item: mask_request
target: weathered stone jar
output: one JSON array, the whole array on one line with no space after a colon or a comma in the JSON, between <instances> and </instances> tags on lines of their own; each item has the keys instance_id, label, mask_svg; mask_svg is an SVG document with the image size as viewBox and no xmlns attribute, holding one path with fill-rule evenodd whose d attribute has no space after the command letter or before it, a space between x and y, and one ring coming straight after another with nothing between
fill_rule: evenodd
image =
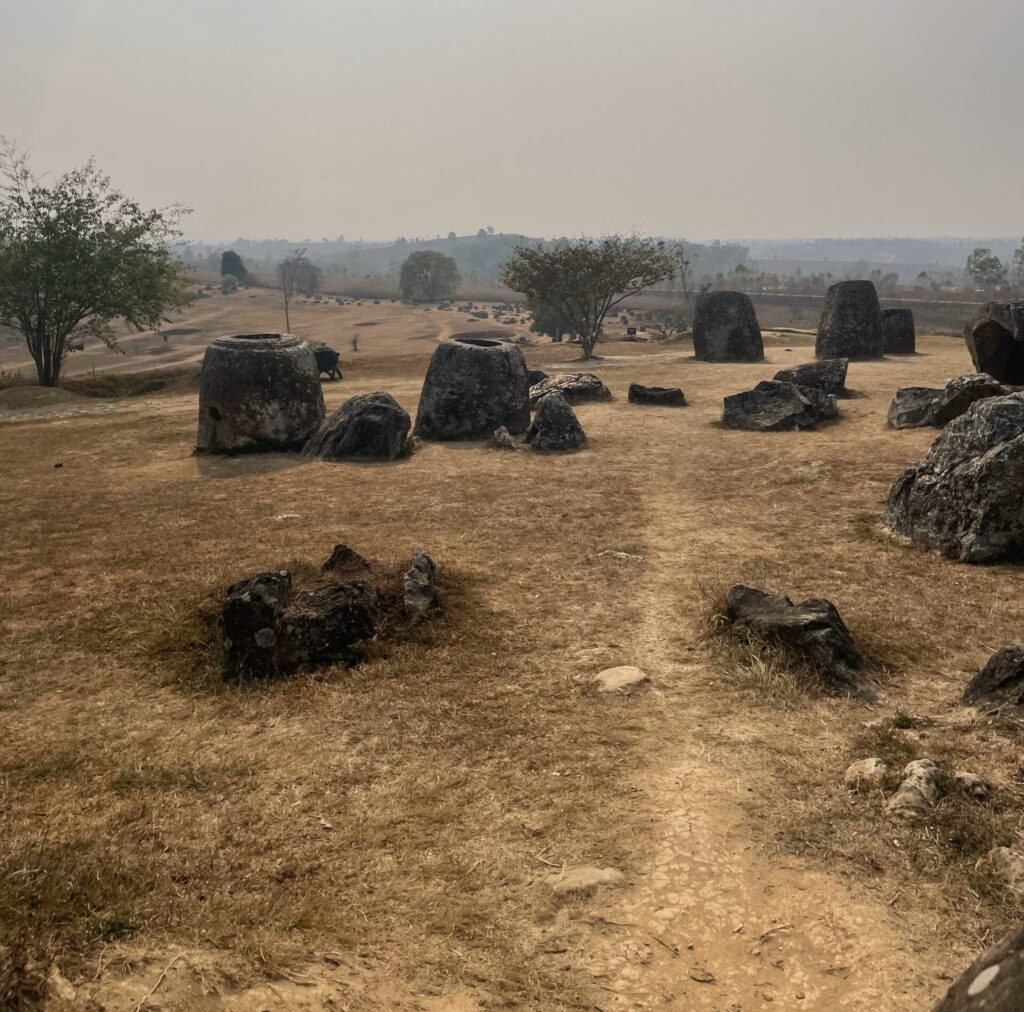
<instances>
[{"instance_id":1,"label":"weathered stone jar","mask_svg":"<svg viewBox=\"0 0 1024 1012\"><path fill-rule=\"evenodd\" d=\"M845 358L852 360L876 359L883 357L884 345L881 309L874 283L868 281L843 281L830 286L826 294L824 308L818 327L815 356L820 359Z\"/></svg>"},{"instance_id":2,"label":"weathered stone jar","mask_svg":"<svg viewBox=\"0 0 1024 1012\"><path fill-rule=\"evenodd\" d=\"M763 340L753 304L746 294L738 292L720 291L702 294L697 302L693 328L694 352L697 359L704 361L760 361L764 358Z\"/></svg>"},{"instance_id":3,"label":"weathered stone jar","mask_svg":"<svg viewBox=\"0 0 1024 1012\"><path fill-rule=\"evenodd\" d=\"M525 360L519 348L499 339L467 334L456 336L439 344L433 355L424 381L415 424L415 435L428 440L462 440L487 438L501 425L513 433L525 432L530 423L529 378Z\"/></svg>"},{"instance_id":4,"label":"weathered stone jar","mask_svg":"<svg viewBox=\"0 0 1024 1012\"><path fill-rule=\"evenodd\" d=\"M314 353L303 340L288 334L269 333L236 335L213 340L205 353L200 380L197 452L234 453L299 449L324 418L325 407Z\"/></svg>"}]
</instances>

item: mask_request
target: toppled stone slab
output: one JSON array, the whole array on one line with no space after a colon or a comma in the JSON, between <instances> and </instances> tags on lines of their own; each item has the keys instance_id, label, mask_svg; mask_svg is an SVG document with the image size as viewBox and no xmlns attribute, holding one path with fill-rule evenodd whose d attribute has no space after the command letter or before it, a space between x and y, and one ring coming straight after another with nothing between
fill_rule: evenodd
<instances>
[{"instance_id":1,"label":"toppled stone slab","mask_svg":"<svg viewBox=\"0 0 1024 1012\"><path fill-rule=\"evenodd\" d=\"M686 402L683 392L680 388L671 388L655 386L649 386L633 383L628 387L628 399L629 403L659 406L685 406Z\"/></svg>"},{"instance_id":2,"label":"toppled stone slab","mask_svg":"<svg viewBox=\"0 0 1024 1012\"><path fill-rule=\"evenodd\" d=\"M914 317L912 310L905 308L893 308L882 310L882 324L883 346L885 354L902 355L910 355L916 353L916 333Z\"/></svg>"},{"instance_id":3,"label":"toppled stone slab","mask_svg":"<svg viewBox=\"0 0 1024 1012\"><path fill-rule=\"evenodd\" d=\"M407 412L386 392L375 392L370 394L355 396L344 403L314 432L303 448L303 455L331 461L359 459L392 461L406 451L411 420Z\"/></svg>"},{"instance_id":4,"label":"toppled stone slab","mask_svg":"<svg viewBox=\"0 0 1024 1012\"><path fill-rule=\"evenodd\" d=\"M577 372L550 377L531 387L529 394L531 407L536 407L542 398L553 392L561 394L568 404L573 405L588 402L603 402L612 400L611 392L598 376L591 373Z\"/></svg>"},{"instance_id":5,"label":"toppled stone slab","mask_svg":"<svg viewBox=\"0 0 1024 1012\"><path fill-rule=\"evenodd\" d=\"M618 692L627 692L649 682L649 678L647 674L636 666L625 665L603 670L596 675L593 680L599 693Z\"/></svg>"},{"instance_id":6,"label":"toppled stone slab","mask_svg":"<svg viewBox=\"0 0 1024 1012\"><path fill-rule=\"evenodd\" d=\"M519 444L504 426L501 426L495 430L490 439L489 444L493 449L510 450L514 451L519 449Z\"/></svg>"},{"instance_id":7,"label":"toppled stone slab","mask_svg":"<svg viewBox=\"0 0 1024 1012\"><path fill-rule=\"evenodd\" d=\"M738 292L718 291L701 294L696 303L693 327L694 353L697 360L713 362L742 361L760 361L764 358L763 339L753 304L748 295Z\"/></svg>"},{"instance_id":8,"label":"toppled stone slab","mask_svg":"<svg viewBox=\"0 0 1024 1012\"><path fill-rule=\"evenodd\" d=\"M526 440L534 451L552 453L573 451L586 447L587 439L585 433L572 409L559 392L547 393L538 403L535 416L526 434Z\"/></svg>"},{"instance_id":9,"label":"toppled stone slab","mask_svg":"<svg viewBox=\"0 0 1024 1012\"><path fill-rule=\"evenodd\" d=\"M917 427L942 427L965 412L976 401L1006 394L1006 390L990 376L983 374L969 374L952 379L944 388L912 387L898 389L888 410L888 420L891 426L898 429Z\"/></svg>"},{"instance_id":10,"label":"toppled stone slab","mask_svg":"<svg viewBox=\"0 0 1024 1012\"><path fill-rule=\"evenodd\" d=\"M939 778L939 768L932 760L922 759L909 762L904 770L904 779L897 790L887 803L886 809L890 817L906 821L915 821L925 817L940 795Z\"/></svg>"},{"instance_id":11,"label":"toppled stone slab","mask_svg":"<svg viewBox=\"0 0 1024 1012\"><path fill-rule=\"evenodd\" d=\"M404 595L403 599L406 612L414 622L420 622L437 604L437 587L436 583L437 567L432 558L420 549L416 549L413 554L410 566L403 576Z\"/></svg>"},{"instance_id":12,"label":"toppled stone slab","mask_svg":"<svg viewBox=\"0 0 1024 1012\"><path fill-rule=\"evenodd\" d=\"M758 431L787 431L813 428L821 421L837 417L838 411L835 396L812 388L804 388L774 380L760 381L753 389L724 397L722 422L726 427Z\"/></svg>"},{"instance_id":13,"label":"toppled stone slab","mask_svg":"<svg viewBox=\"0 0 1024 1012\"><path fill-rule=\"evenodd\" d=\"M277 645L276 656L277 670L283 673L304 665L320 665L353 660L356 647L375 636L378 615L376 590L362 580L351 580L303 591L295 595L293 602L281 615L282 634Z\"/></svg>"},{"instance_id":14,"label":"toppled stone slab","mask_svg":"<svg viewBox=\"0 0 1024 1012\"><path fill-rule=\"evenodd\" d=\"M1014 394L980 400L944 427L922 462L904 471L891 488L883 519L892 532L922 546L935 548L952 558L975 564L1019 558L1024 554L1024 513L1021 509L1021 489L1024 485L1024 395Z\"/></svg>"},{"instance_id":15,"label":"toppled stone slab","mask_svg":"<svg viewBox=\"0 0 1024 1012\"><path fill-rule=\"evenodd\" d=\"M763 640L784 647L809 664L818 674L826 688L834 692L871 697L874 692L865 674L863 657L834 605L824 599L809 599L795 605L790 598L772 594L744 585L735 585L727 592L726 615L731 625Z\"/></svg>"},{"instance_id":16,"label":"toppled stone slab","mask_svg":"<svg viewBox=\"0 0 1024 1012\"><path fill-rule=\"evenodd\" d=\"M965 327L965 341L976 370L990 375L1000 382L1012 385L1024 385L1024 301L992 301L981 307Z\"/></svg>"},{"instance_id":17,"label":"toppled stone slab","mask_svg":"<svg viewBox=\"0 0 1024 1012\"><path fill-rule=\"evenodd\" d=\"M867 758L852 763L844 773L844 783L849 789L860 790L881 785L888 768L887 764L879 758Z\"/></svg>"},{"instance_id":18,"label":"toppled stone slab","mask_svg":"<svg viewBox=\"0 0 1024 1012\"><path fill-rule=\"evenodd\" d=\"M292 598L292 577L288 571L262 573L236 583L228 588L222 614L226 670L232 673L244 673L255 676L272 674L277 670L284 609Z\"/></svg>"},{"instance_id":19,"label":"toppled stone slab","mask_svg":"<svg viewBox=\"0 0 1024 1012\"><path fill-rule=\"evenodd\" d=\"M1024 708L1024 644L1013 644L996 651L965 689L962 695L962 702L986 713L1003 709Z\"/></svg>"},{"instance_id":20,"label":"toppled stone slab","mask_svg":"<svg viewBox=\"0 0 1024 1012\"><path fill-rule=\"evenodd\" d=\"M616 869L609 867L604 868L581 865L566 867L562 872L551 879L551 887L556 894L563 895L588 896L594 894L600 886L617 886L625 880L623 874Z\"/></svg>"},{"instance_id":21,"label":"toppled stone slab","mask_svg":"<svg viewBox=\"0 0 1024 1012\"><path fill-rule=\"evenodd\" d=\"M850 396L850 392L846 386L846 382L849 360L844 358L831 358L801 364L778 371L773 378L777 381L792 384L802 387L815 389L834 395L838 398Z\"/></svg>"},{"instance_id":22,"label":"toppled stone slab","mask_svg":"<svg viewBox=\"0 0 1024 1012\"><path fill-rule=\"evenodd\" d=\"M1024 993L1024 924L988 950L965 970L932 1012L1019 1012L1022 1007L1021 998Z\"/></svg>"}]
</instances>

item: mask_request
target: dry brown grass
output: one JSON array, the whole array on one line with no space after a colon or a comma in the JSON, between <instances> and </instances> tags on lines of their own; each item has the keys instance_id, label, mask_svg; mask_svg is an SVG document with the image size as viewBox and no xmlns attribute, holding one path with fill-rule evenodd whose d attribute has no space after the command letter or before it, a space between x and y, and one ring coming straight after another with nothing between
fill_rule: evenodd
<instances>
[{"instance_id":1,"label":"dry brown grass","mask_svg":"<svg viewBox=\"0 0 1024 1012\"><path fill-rule=\"evenodd\" d=\"M393 466L333 465L276 455L228 459L193 458L195 397L187 394L126 399L70 416L59 406L0 425L6 480L0 487L0 561L5 577L0 715L7 732L0 756L0 912L8 937L24 941L17 964L55 958L73 980L88 980L105 945L158 952L177 945L216 950L235 973L284 973L326 950L358 954L378 978L401 980L420 995L460 988L488 1007L583 1008L597 1000L596 984L544 941L556 926L585 925L585 908L551 897L548 863L596 862L644 875L644 841L666 800L644 791L644 771L679 761L760 789L745 828L752 848L801 850L809 867L829 868L834 852L877 826L867 801L835 791L871 711L856 703L803 696L777 701L723 688L702 629L701 586L749 582L794 596L832 598L857 638L891 667L886 702L922 716L943 714L988 651L1015 637L1024 617L1020 569L963 567L888 543L873 526L890 481L928 446L930 433L886 431L883 413L895 386L934 381L968 368L962 346L926 340L926 356L851 367L850 382L869 396L842 403L843 421L818 433L752 434L714 428L722 397L809 355L805 337L786 335L768 341L769 363L723 367L693 362L685 351L607 342L597 365L618 399L578 409L591 447L562 459L432 444ZM421 545L451 574L445 617L358 666L240 688L210 676L217 651L206 620L219 589L236 577L298 559L320 560L341 540L368 556L397 559ZM941 873L938 863L885 861L868 876L853 849L847 866L892 895L928 966L946 966L1006 921L1006 910L982 895L965 924L939 917ZM345 366L345 382L324 386L330 408L351 394L385 387L411 412L433 342L418 311L380 306L382 322ZM621 662L650 669L660 695L597 699L576 679ZM631 407L623 395L631 380L683 386L691 406L678 411ZM1011 749L990 747L980 729L958 733L978 772L1008 783ZM957 857L952 827L935 847L954 882L981 844L967 840ZM532 366L552 370L573 360L577 349L543 346L527 351ZM254 323L257 300L239 303L239 331ZM1003 833L1012 814L998 802L989 812Z\"/></svg>"}]
</instances>

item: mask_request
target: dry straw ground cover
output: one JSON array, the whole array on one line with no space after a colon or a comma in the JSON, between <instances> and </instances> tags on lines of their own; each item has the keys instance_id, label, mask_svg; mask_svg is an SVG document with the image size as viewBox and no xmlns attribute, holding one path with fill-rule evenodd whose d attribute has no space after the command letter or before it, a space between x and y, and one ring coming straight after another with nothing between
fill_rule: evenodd
<instances>
[{"instance_id":1,"label":"dry straw ground cover","mask_svg":"<svg viewBox=\"0 0 1024 1012\"><path fill-rule=\"evenodd\" d=\"M195 395L181 377L166 392L106 400L79 396L0 411L3 606L0 672L0 915L4 929L3 999L30 995L48 961L104 1007L275 1007L273 993L317 1008L611 1008L671 993L680 1008L710 1009L771 994L867 1009L884 992L894 1008L922 1008L1014 914L973 866L988 845L1021 843L1019 735L1011 725L963 726L946 721L963 686L991 650L1016 638L1024 617L1019 568L961 566L889 543L875 523L891 480L928 447L932 432L886 430L884 411L896 386L937 382L970 368L962 344L947 338L923 338L921 356L850 367L850 385L866 396L842 402L842 421L813 433L749 434L716 427L722 398L812 354L805 335L769 337L767 364L696 364L686 347L606 343L598 367L617 400L578 408L591 446L566 458L492 452L482 445L429 445L391 466L323 464L283 454L210 460L193 457ZM397 645L376 647L362 665L253 686L224 685L216 676L209 615L227 583L263 568L320 562L342 540L367 556L396 562L422 546L443 566L444 616ZM828 596L879 667L884 696L874 708L789 688L773 659L732 652L707 630L708 591L743 581L797 597ZM327 388L329 408L351 394L386 388L412 413L435 337L471 326L458 316L390 306L311 307L297 322L343 351L344 382ZM997 781L997 800L982 810L951 799L925 829L892 829L883 818L884 797L849 796L840 782L848 761L868 755L942 758ZM749 874L705 882L716 901L691 902L687 883L653 878L654 852L680 799L700 810L713 851L732 855ZM802 891L781 967L763 966L760 956L696 985L679 962L686 945L727 938L738 921L770 931L796 884ZM192 310L202 339L272 321L273 304L210 299ZM555 897L549 879L573 863L619 868L625 888L585 900ZM603 667L634 663L652 675L652 687L627 697L597 697L584 681ZM647 913L615 917L615 904L646 893L658 898L658 938L649 958L631 955ZM683 386L690 408L648 410L625 403L629 381ZM545 345L527 350L531 367L562 368L574 351ZM345 351L349 334L372 313L356 354Z\"/></svg>"}]
</instances>

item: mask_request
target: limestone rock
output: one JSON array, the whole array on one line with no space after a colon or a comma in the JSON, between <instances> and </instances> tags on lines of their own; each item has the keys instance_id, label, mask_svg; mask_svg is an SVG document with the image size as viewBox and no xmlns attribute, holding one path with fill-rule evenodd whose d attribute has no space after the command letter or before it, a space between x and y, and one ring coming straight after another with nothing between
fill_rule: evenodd
<instances>
[{"instance_id":1,"label":"limestone rock","mask_svg":"<svg viewBox=\"0 0 1024 1012\"><path fill-rule=\"evenodd\" d=\"M846 381L849 361L844 358L833 358L804 363L781 370L775 374L774 379L778 381L815 389L840 397L850 396L846 386Z\"/></svg>"},{"instance_id":2,"label":"limestone rock","mask_svg":"<svg viewBox=\"0 0 1024 1012\"><path fill-rule=\"evenodd\" d=\"M914 316L912 310L904 308L883 309L882 316L883 349L885 354L902 355L910 355L916 352L916 336Z\"/></svg>"},{"instance_id":3,"label":"limestone rock","mask_svg":"<svg viewBox=\"0 0 1024 1012\"><path fill-rule=\"evenodd\" d=\"M409 569L403 575L404 597L404 605L406 613L415 622L422 620L436 604L437 596L436 576L437 568L431 557L421 550L417 548L413 553Z\"/></svg>"},{"instance_id":4,"label":"limestone rock","mask_svg":"<svg viewBox=\"0 0 1024 1012\"><path fill-rule=\"evenodd\" d=\"M1024 395L1014 394L981 400L947 425L939 435L923 460L899 476L888 496L884 518L891 531L918 544L938 549L948 556L965 562L980 563L1019 558L1024 552L1024 514L1020 508L1021 490L1024 485Z\"/></svg>"},{"instance_id":5,"label":"limestone rock","mask_svg":"<svg viewBox=\"0 0 1024 1012\"><path fill-rule=\"evenodd\" d=\"M956 771L952 779L954 786L963 793L979 801L988 799L992 792L992 786L988 780L981 776L967 771Z\"/></svg>"},{"instance_id":6,"label":"limestone rock","mask_svg":"<svg viewBox=\"0 0 1024 1012\"><path fill-rule=\"evenodd\" d=\"M680 388L670 388L654 386L644 386L633 382L628 389L628 401L631 403L661 406L682 406L686 404L683 392Z\"/></svg>"},{"instance_id":7,"label":"limestone rock","mask_svg":"<svg viewBox=\"0 0 1024 1012\"><path fill-rule=\"evenodd\" d=\"M809 599L795 605L789 597L774 595L742 584L731 587L727 595L726 614L731 624L759 638L785 647L804 659L817 671L826 687L835 692L871 696L873 691L864 673L863 657L834 605L824 599Z\"/></svg>"},{"instance_id":8,"label":"limestone rock","mask_svg":"<svg viewBox=\"0 0 1024 1012\"><path fill-rule=\"evenodd\" d=\"M967 686L962 695L962 703L986 712L990 712L1004 708L1024 708L1024 644L1013 644L996 651Z\"/></svg>"},{"instance_id":9,"label":"limestone rock","mask_svg":"<svg viewBox=\"0 0 1024 1012\"><path fill-rule=\"evenodd\" d=\"M494 431L489 442L491 447L495 449L510 450L514 451L519 449L519 445L515 439L504 426L501 426Z\"/></svg>"},{"instance_id":10,"label":"limestone rock","mask_svg":"<svg viewBox=\"0 0 1024 1012\"><path fill-rule=\"evenodd\" d=\"M437 346L427 371L419 403L414 432L420 438L438 440L485 439L499 426L504 426L512 433L522 433L530 425L528 374L522 352L512 344L495 338L462 335L442 342Z\"/></svg>"},{"instance_id":11,"label":"limestone rock","mask_svg":"<svg viewBox=\"0 0 1024 1012\"><path fill-rule=\"evenodd\" d=\"M834 395L773 380L759 382L752 390L724 397L722 422L726 427L760 431L783 431L814 428L819 420L836 417L838 411Z\"/></svg>"},{"instance_id":12,"label":"limestone rock","mask_svg":"<svg viewBox=\"0 0 1024 1012\"><path fill-rule=\"evenodd\" d=\"M888 801L886 808L890 817L906 821L914 821L924 817L940 795L938 777L939 771L937 765L930 759L922 759L909 762L904 770L904 779L897 790Z\"/></svg>"},{"instance_id":13,"label":"limestone rock","mask_svg":"<svg viewBox=\"0 0 1024 1012\"><path fill-rule=\"evenodd\" d=\"M761 361L764 356L763 341L753 304L748 295L738 292L720 291L703 293L697 300L693 325L694 353L698 360L715 362L730 361Z\"/></svg>"},{"instance_id":14,"label":"limestone rock","mask_svg":"<svg viewBox=\"0 0 1024 1012\"><path fill-rule=\"evenodd\" d=\"M269 334L239 335L216 339L206 349L200 379L197 452L230 453L299 449L324 418L325 409L315 356L307 344L293 335Z\"/></svg>"},{"instance_id":15,"label":"limestone rock","mask_svg":"<svg viewBox=\"0 0 1024 1012\"><path fill-rule=\"evenodd\" d=\"M826 293L824 309L819 323L816 344L816 357L823 359L842 357L852 360L881 358L883 354L882 313L874 284L869 281L844 281L831 285Z\"/></svg>"},{"instance_id":16,"label":"limestone rock","mask_svg":"<svg viewBox=\"0 0 1024 1012\"><path fill-rule=\"evenodd\" d=\"M649 681L648 675L636 666L625 665L607 669L600 672L593 679L598 692L602 693L617 692L627 692Z\"/></svg>"},{"instance_id":17,"label":"limestone rock","mask_svg":"<svg viewBox=\"0 0 1024 1012\"><path fill-rule=\"evenodd\" d=\"M990 850L985 856L984 863L996 876L1004 882L1007 890L1020 899L1024 901L1024 853L1010 847L998 846Z\"/></svg>"},{"instance_id":18,"label":"limestone rock","mask_svg":"<svg viewBox=\"0 0 1024 1012\"><path fill-rule=\"evenodd\" d=\"M582 865L567 867L558 875L552 877L551 883L554 893L562 895L590 896L594 894L600 886L613 886L621 884L625 877L617 869Z\"/></svg>"},{"instance_id":19,"label":"limestone rock","mask_svg":"<svg viewBox=\"0 0 1024 1012\"><path fill-rule=\"evenodd\" d=\"M983 374L966 374L952 380L943 388L910 387L897 390L888 412L888 420L895 429L932 426L941 428L964 413L976 401L1004 395L1008 392L990 376Z\"/></svg>"},{"instance_id":20,"label":"limestone rock","mask_svg":"<svg viewBox=\"0 0 1024 1012\"><path fill-rule=\"evenodd\" d=\"M999 302L995 300L983 306L965 327L966 344L976 370L988 374L1000 382L1012 385L1024 385L1024 301Z\"/></svg>"},{"instance_id":21,"label":"limestone rock","mask_svg":"<svg viewBox=\"0 0 1024 1012\"><path fill-rule=\"evenodd\" d=\"M889 768L880 758L867 758L852 763L844 773L844 783L848 788L858 790L880 785Z\"/></svg>"},{"instance_id":22,"label":"limestone rock","mask_svg":"<svg viewBox=\"0 0 1024 1012\"><path fill-rule=\"evenodd\" d=\"M534 419L526 434L526 440L535 452L568 452L586 447L587 438L583 429L568 403L560 393L554 392L546 395L539 401Z\"/></svg>"},{"instance_id":23,"label":"limestone rock","mask_svg":"<svg viewBox=\"0 0 1024 1012\"><path fill-rule=\"evenodd\" d=\"M555 391L563 396L567 404L574 405L587 402L599 402L612 400L612 393L597 376L591 373L576 372L564 374L548 378L530 388L530 407L535 407L543 397Z\"/></svg>"},{"instance_id":24,"label":"limestone rock","mask_svg":"<svg viewBox=\"0 0 1024 1012\"><path fill-rule=\"evenodd\" d=\"M1020 1012L1022 1006L1021 997L1024 993L1024 924L988 950L965 970L941 1001L933 1008L932 1012Z\"/></svg>"},{"instance_id":25,"label":"limestone rock","mask_svg":"<svg viewBox=\"0 0 1024 1012\"><path fill-rule=\"evenodd\" d=\"M331 461L358 459L391 461L405 452L411 422L408 414L388 393L376 392L353 397L340 406L317 430L306 443L302 451L304 455Z\"/></svg>"}]
</instances>

